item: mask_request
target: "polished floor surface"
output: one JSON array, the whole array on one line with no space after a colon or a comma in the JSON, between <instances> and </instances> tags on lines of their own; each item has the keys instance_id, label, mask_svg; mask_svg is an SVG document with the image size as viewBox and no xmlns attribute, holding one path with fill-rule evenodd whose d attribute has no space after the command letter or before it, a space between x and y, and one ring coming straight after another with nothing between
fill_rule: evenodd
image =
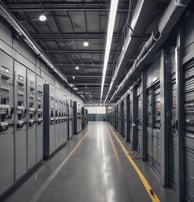
<instances>
[{"instance_id":1,"label":"polished floor surface","mask_svg":"<svg viewBox=\"0 0 194 202\"><path fill-rule=\"evenodd\" d=\"M86 130L84 130L81 134L74 136L72 140L67 143L61 150L48 161L42 163L38 170L21 186L8 198L4 201L9 202L60 202L140 202L154 201L150 197L132 164L128 161L117 140L110 129L110 125L105 122L90 122ZM151 185L153 185L152 190L156 187L156 191L160 199L161 189L157 184L158 183L156 177L152 173L147 175L153 175L148 180L153 178ZM164 202L168 196L168 193L162 190L162 195L164 195Z\"/></svg>"}]
</instances>

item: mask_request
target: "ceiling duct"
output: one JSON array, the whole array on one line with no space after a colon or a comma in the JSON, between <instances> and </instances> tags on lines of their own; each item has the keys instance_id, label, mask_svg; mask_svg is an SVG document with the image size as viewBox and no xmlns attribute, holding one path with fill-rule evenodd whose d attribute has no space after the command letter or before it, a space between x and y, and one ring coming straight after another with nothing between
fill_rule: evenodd
<instances>
[{"instance_id":1,"label":"ceiling duct","mask_svg":"<svg viewBox=\"0 0 194 202\"><path fill-rule=\"evenodd\" d=\"M131 78L133 77L142 69L143 65L147 63L152 59L156 52L164 42L173 28L188 5L190 1L191 0L171 0L167 8L164 12L162 16L159 21L158 26L157 28L146 42L143 47L141 51L134 62L131 68L123 80L119 85L117 89L109 101L109 103L113 100L114 96L119 93Z\"/></svg>"},{"instance_id":2,"label":"ceiling duct","mask_svg":"<svg viewBox=\"0 0 194 202\"><path fill-rule=\"evenodd\" d=\"M125 39L123 46L121 50L121 53L117 62L115 71L111 81L107 95L104 102L106 102L106 101L113 86L113 85L117 85L118 79L121 73L123 68L125 67L131 56L134 51L140 44L144 35L144 32L147 27L147 24L150 20L152 16L147 14L152 12L156 4L156 0L139 0L136 5L134 13L132 17L131 21L126 38Z\"/></svg>"}]
</instances>

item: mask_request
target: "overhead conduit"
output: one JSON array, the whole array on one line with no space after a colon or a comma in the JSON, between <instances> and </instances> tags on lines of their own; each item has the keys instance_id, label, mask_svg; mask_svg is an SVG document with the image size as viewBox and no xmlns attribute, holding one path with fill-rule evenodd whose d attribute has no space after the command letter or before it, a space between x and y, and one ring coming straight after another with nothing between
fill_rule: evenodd
<instances>
[{"instance_id":1,"label":"overhead conduit","mask_svg":"<svg viewBox=\"0 0 194 202\"><path fill-rule=\"evenodd\" d=\"M144 35L144 32L146 28L147 24L150 20L152 16L147 14L152 12L156 4L156 0L139 0L136 5L134 13L132 17L128 32L121 50L121 53L117 62L115 71L111 81L107 95L104 102L106 102L107 99L110 93L113 86L114 84L115 86L118 81L119 75L120 75L124 67L126 66L129 59L133 53L135 49L139 46L142 40L142 35Z\"/></svg>"},{"instance_id":2,"label":"overhead conduit","mask_svg":"<svg viewBox=\"0 0 194 202\"><path fill-rule=\"evenodd\" d=\"M22 25L19 25L17 21L11 13L9 13L1 1L0 4L0 15L15 29L19 36L21 36L28 46L32 49L35 54L45 62L50 69L51 70L69 87L72 91L76 93L71 87L67 80L67 78L56 68L54 66L49 60L42 52L38 47L38 46L28 35L21 26ZM81 96L79 95L78 95L79 97ZM83 97L80 98L83 99Z\"/></svg>"},{"instance_id":3,"label":"overhead conduit","mask_svg":"<svg viewBox=\"0 0 194 202\"><path fill-rule=\"evenodd\" d=\"M146 64L152 59L156 52L164 42L173 28L188 5L190 1L191 0L171 0L167 8L160 19L159 24L158 22L158 27L152 34L148 40L147 40L139 54L133 64L131 68L123 80L119 85L117 89L109 101L109 103L112 101L115 96L116 95L122 90L125 85L127 85L128 81L138 73L143 67Z\"/></svg>"}]
</instances>

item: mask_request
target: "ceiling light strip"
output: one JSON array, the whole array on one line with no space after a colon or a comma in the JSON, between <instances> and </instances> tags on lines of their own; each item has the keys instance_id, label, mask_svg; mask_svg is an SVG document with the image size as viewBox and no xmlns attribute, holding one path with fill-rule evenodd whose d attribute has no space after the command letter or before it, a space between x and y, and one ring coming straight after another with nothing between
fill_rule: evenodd
<instances>
[{"instance_id":1,"label":"ceiling light strip","mask_svg":"<svg viewBox=\"0 0 194 202\"><path fill-rule=\"evenodd\" d=\"M104 60L103 71L101 87L101 93L100 100L102 100L103 93L104 87L104 85L106 74L109 58L110 52L112 41L114 28L116 16L117 13L118 3L119 0L111 0L111 4L109 16L108 28L107 33L106 46Z\"/></svg>"},{"instance_id":2,"label":"ceiling light strip","mask_svg":"<svg viewBox=\"0 0 194 202\"><path fill-rule=\"evenodd\" d=\"M108 92L107 92L104 102L105 104L107 100L110 92L117 77L118 73L120 70L123 60L126 55L126 53L130 45L134 39L132 36L134 30L138 29L137 26L137 24L144 6L145 2L146 1L138 1L134 12L136 14L132 16L131 22L127 35L124 41L124 43L122 47L120 57L119 55L119 60L117 62L114 74L113 75L109 88Z\"/></svg>"}]
</instances>

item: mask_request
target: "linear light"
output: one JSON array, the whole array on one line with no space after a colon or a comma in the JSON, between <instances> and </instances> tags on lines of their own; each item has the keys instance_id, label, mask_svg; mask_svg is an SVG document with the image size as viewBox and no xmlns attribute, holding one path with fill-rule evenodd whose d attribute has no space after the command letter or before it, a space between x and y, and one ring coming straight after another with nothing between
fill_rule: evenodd
<instances>
[{"instance_id":1,"label":"linear light","mask_svg":"<svg viewBox=\"0 0 194 202\"><path fill-rule=\"evenodd\" d=\"M112 41L113 34L115 22L117 11L118 5L118 1L120 0L111 0L111 4L109 16L108 29L107 31L106 46L104 60L103 71L101 87L101 94L100 99L102 100L103 93L104 87L104 85L106 74L108 62L109 60L110 52Z\"/></svg>"}]
</instances>

